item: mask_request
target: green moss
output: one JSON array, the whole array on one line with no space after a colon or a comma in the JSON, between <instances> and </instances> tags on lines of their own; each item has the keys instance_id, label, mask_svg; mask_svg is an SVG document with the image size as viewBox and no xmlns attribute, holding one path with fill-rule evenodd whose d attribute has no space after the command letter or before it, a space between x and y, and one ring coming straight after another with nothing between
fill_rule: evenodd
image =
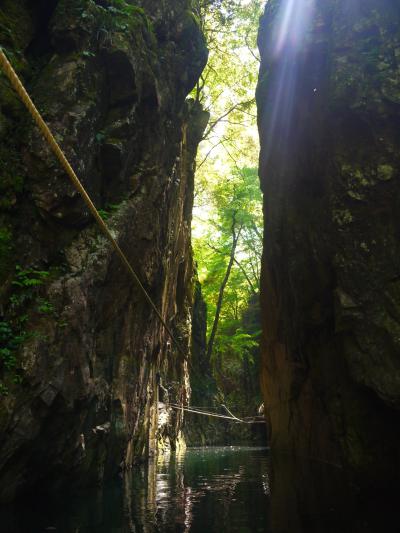
<instances>
[{"instance_id":1,"label":"green moss","mask_svg":"<svg viewBox=\"0 0 400 533\"><path fill-rule=\"evenodd\" d=\"M353 221L353 217L352 213L348 210L347 209L344 209L340 210L335 210L333 213L333 220L340 226L344 226L351 223Z\"/></svg>"},{"instance_id":2,"label":"green moss","mask_svg":"<svg viewBox=\"0 0 400 533\"><path fill-rule=\"evenodd\" d=\"M203 40L203 32L202 32L200 19L190 10L185 10L182 15L180 22L182 26L180 40L188 49L192 48L194 39Z\"/></svg>"},{"instance_id":3,"label":"green moss","mask_svg":"<svg viewBox=\"0 0 400 533\"><path fill-rule=\"evenodd\" d=\"M107 220L119 209L120 205L121 204L106 204L105 208L103 209L98 209L98 211L102 219L106 221Z\"/></svg>"},{"instance_id":4,"label":"green moss","mask_svg":"<svg viewBox=\"0 0 400 533\"><path fill-rule=\"evenodd\" d=\"M32 39L34 28L29 12L26 8L26 3L22 0L3 0L0 11L0 42L2 46L12 49L15 51L20 51L24 49Z\"/></svg>"},{"instance_id":5,"label":"green moss","mask_svg":"<svg viewBox=\"0 0 400 533\"><path fill-rule=\"evenodd\" d=\"M182 23L183 23L183 32L187 32L188 31L193 32L192 34L192 38L197 33L202 33L201 25L201 21L199 17L192 11L188 9L184 11Z\"/></svg>"},{"instance_id":6,"label":"green moss","mask_svg":"<svg viewBox=\"0 0 400 533\"><path fill-rule=\"evenodd\" d=\"M152 26L143 9L127 3L123 0L113 0L112 4L107 8L103 8L98 6L96 18L99 25L99 31L102 31L106 33L122 33L136 29L140 25L145 25L149 28Z\"/></svg>"},{"instance_id":7,"label":"green moss","mask_svg":"<svg viewBox=\"0 0 400 533\"><path fill-rule=\"evenodd\" d=\"M127 16L137 15L144 16L146 19L146 15L144 9L125 1L126 0L111 0L112 7L116 8L119 12Z\"/></svg>"},{"instance_id":8,"label":"green moss","mask_svg":"<svg viewBox=\"0 0 400 533\"><path fill-rule=\"evenodd\" d=\"M48 315L55 315L54 306L47 300L40 297L38 289L43 286L51 275L50 271L28 268L24 269L17 264L11 286L15 289L9 300L7 308L7 319L0 322L0 396L8 394L10 386L19 384L22 380L22 372L18 359L18 354L22 345L28 340L34 338L44 338L39 332L29 327L29 316L27 312L28 306L34 306L34 312L39 313L45 320ZM4 240L7 246L11 240L11 232L3 231Z\"/></svg>"},{"instance_id":9,"label":"green moss","mask_svg":"<svg viewBox=\"0 0 400 533\"><path fill-rule=\"evenodd\" d=\"M387 181L392 179L395 173L394 169L391 165L387 164L383 164L378 166L378 178L383 181Z\"/></svg>"},{"instance_id":10,"label":"green moss","mask_svg":"<svg viewBox=\"0 0 400 533\"><path fill-rule=\"evenodd\" d=\"M0 397L8 394L10 384L19 384L22 380L21 372L18 368L17 357L17 353L21 345L26 339L28 337L28 333L23 328L24 321L20 320L13 323L5 321L0 322L0 361L1 375L2 379L0 379Z\"/></svg>"}]
</instances>

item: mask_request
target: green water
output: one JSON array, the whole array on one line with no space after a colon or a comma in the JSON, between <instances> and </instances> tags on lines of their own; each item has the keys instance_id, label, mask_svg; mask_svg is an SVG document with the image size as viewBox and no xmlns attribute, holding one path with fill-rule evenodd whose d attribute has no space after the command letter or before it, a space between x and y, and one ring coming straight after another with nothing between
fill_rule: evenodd
<instances>
[{"instance_id":1,"label":"green water","mask_svg":"<svg viewBox=\"0 0 400 533\"><path fill-rule=\"evenodd\" d=\"M394 509L388 505L382 512L374 502L374 507L363 505L348 497L340 472L326 465L313 464L293 470L287 457L271 458L267 448L221 447L220 448L190 449L183 456L167 458L133 470L130 474L94 491L63 496L58 502L48 500L0 514L0 532L5 533L124 533L181 532L222 533L226 532L309 533L375 533L400 531L389 517Z\"/></svg>"}]
</instances>

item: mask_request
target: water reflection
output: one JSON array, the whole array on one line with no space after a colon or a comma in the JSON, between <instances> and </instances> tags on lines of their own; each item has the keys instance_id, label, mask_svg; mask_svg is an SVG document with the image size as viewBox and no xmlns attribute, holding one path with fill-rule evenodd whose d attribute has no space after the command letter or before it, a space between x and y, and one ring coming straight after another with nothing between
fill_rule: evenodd
<instances>
[{"instance_id":1,"label":"water reflection","mask_svg":"<svg viewBox=\"0 0 400 533\"><path fill-rule=\"evenodd\" d=\"M146 533L166 532L223 533L227 532L302 533L373 533L383 531L390 533L399 531L395 505L386 500L379 501L378 494L370 493L373 505L358 498L349 490L342 471L317 462L309 463L293 461L289 456L278 454L271 458L267 450L260 448L227 447L223 448L193 449L178 457L166 457L134 469L124 477L101 489L83 493L65 495L57 502L49 498L33 504L31 499L20 509L0 513L0 531L7 533L42 533L52 531L56 533Z\"/></svg>"},{"instance_id":2,"label":"water reflection","mask_svg":"<svg viewBox=\"0 0 400 533\"><path fill-rule=\"evenodd\" d=\"M130 476L132 489L127 495L137 501L135 512L138 518L137 531L169 531L190 532L203 531L267 531L269 482L268 471L268 458L265 449L243 448L211 448L207 449L192 449L185 454L177 457L164 457L157 465L153 464L142 470L147 478L147 487L140 484L134 472ZM138 506L137 495L146 491L146 498ZM258 512L254 513L254 505L257 505Z\"/></svg>"}]
</instances>

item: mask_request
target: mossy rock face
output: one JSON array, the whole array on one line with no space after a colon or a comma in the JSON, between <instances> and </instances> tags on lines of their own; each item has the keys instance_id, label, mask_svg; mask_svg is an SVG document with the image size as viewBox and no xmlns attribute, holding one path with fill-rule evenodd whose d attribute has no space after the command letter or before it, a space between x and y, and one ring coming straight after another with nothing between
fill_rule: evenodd
<instances>
[{"instance_id":1,"label":"mossy rock face","mask_svg":"<svg viewBox=\"0 0 400 533\"><path fill-rule=\"evenodd\" d=\"M0 41L3 47L12 51L16 54L23 52L30 42L34 35L35 25L32 14L28 8L28 4L27 0L3 0L0 7Z\"/></svg>"},{"instance_id":2,"label":"mossy rock face","mask_svg":"<svg viewBox=\"0 0 400 533\"><path fill-rule=\"evenodd\" d=\"M257 95L261 141L261 181L265 196L265 252L263 268L264 349L263 376L265 403L281 405L271 416L273 439L278 446L342 463L362 486L388 485L399 475L400 381L400 328L398 278L400 270L400 250L398 214L400 199L399 78L400 8L394 0L356 2L330 1L316 3L314 11L308 13L308 32L296 43L274 41L283 1L268 2L261 25L259 39L262 61Z\"/></svg>"},{"instance_id":3,"label":"mossy rock face","mask_svg":"<svg viewBox=\"0 0 400 533\"><path fill-rule=\"evenodd\" d=\"M88 211L2 74L0 95L0 319L12 329L0 351L0 433L10 435L0 446L0 500L14 498L48 475L50 490L66 481L97 482L157 449L157 382L159 374L168 387L173 383L176 403L189 394L186 361L170 347L169 339L141 293L120 265L109 244L99 234ZM186 105L185 98L204 67L207 54L199 27L190 16L190 2L130 2L122 0L61 0L50 2L6 1L0 2L0 40L35 103L100 212L173 329L181 332L183 347L189 351L192 263L189 231L193 191L193 159L206 121L198 121L199 109ZM180 437L182 417L174 417L164 429L173 448ZM193 115L194 127L185 145L183 131L189 131ZM31 272L51 273L38 281ZM188 164L176 174L178 158ZM162 39L155 29L162 24L166 32ZM14 365L12 372L7 367L6 355Z\"/></svg>"}]
</instances>

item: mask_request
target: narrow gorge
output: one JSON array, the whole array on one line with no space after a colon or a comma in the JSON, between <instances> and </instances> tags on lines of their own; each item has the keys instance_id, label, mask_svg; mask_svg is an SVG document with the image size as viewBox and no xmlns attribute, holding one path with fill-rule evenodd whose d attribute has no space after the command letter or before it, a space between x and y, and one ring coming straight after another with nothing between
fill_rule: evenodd
<instances>
[{"instance_id":1,"label":"narrow gorge","mask_svg":"<svg viewBox=\"0 0 400 533\"><path fill-rule=\"evenodd\" d=\"M400 477L400 193L400 5L393 0L0 0L0 522L8 533L67 533L154 532L379 533L397 533L393 499ZM98 222L38 129L9 80L3 56L10 62L97 209ZM126 256L128 270L116 251L116 242ZM100 229L103 221L109 229L108 239Z\"/></svg>"}]
</instances>

